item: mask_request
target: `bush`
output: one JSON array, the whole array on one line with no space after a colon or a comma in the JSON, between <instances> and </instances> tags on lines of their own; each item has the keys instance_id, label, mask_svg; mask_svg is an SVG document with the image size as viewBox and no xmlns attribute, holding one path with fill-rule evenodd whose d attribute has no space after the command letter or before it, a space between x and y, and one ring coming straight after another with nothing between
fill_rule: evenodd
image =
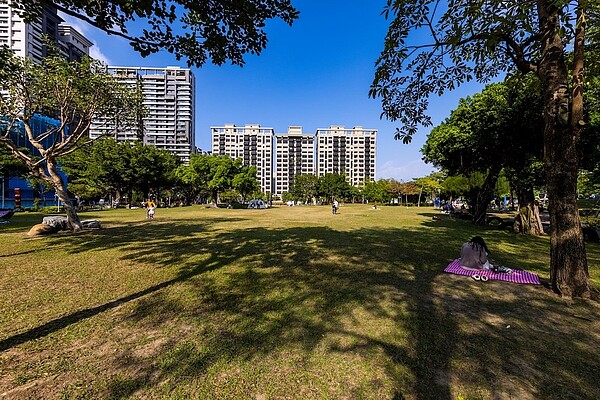
<instances>
[{"instance_id":1,"label":"bush","mask_svg":"<svg viewBox=\"0 0 600 400\"><path fill-rule=\"evenodd\" d=\"M600 217L592 217L584 216L586 217L581 217L581 222L583 227L586 227L597 230L600 230Z\"/></svg>"}]
</instances>

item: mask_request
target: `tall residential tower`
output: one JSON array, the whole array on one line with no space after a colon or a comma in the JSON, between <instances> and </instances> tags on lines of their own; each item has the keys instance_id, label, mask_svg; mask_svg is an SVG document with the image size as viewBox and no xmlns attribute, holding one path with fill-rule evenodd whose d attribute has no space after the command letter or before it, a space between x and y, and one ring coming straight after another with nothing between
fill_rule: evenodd
<instances>
[{"instance_id":1,"label":"tall residential tower","mask_svg":"<svg viewBox=\"0 0 600 400\"><path fill-rule=\"evenodd\" d=\"M328 173L344 173L352 186L358 186L366 181L375 180L376 174L376 139L377 129L365 129L359 125L352 128L346 128L342 126L331 126L327 128L319 128L316 133L317 141L317 175L322 176Z\"/></svg>"},{"instance_id":2,"label":"tall residential tower","mask_svg":"<svg viewBox=\"0 0 600 400\"><path fill-rule=\"evenodd\" d=\"M228 155L234 159L241 158L244 165L251 166L255 166L257 170L257 177L259 181L262 193L272 193L272 170L273 140L274 132L273 128L267 127L263 127L257 124L251 124L243 126L237 126L233 124L226 124L223 126L215 126L211 127L212 137L212 153L215 155Z\"/></svg>"},{"instance_id":3,"label":"tall residential tower","mask_svg":"<svg viewBox=\"0 0 600 400\"><path fill-rule=\"evenodd\" d=\"M118 130L114 134L116 141L128 141L143 140L144 144L151 145L175 154L185 163L189 162L190 155L195 151L194 117L195 99L195 83L194 76L191 70L177 67L152 68L146 67L125 67L109 66L108 71L114 75L118 80L132 87L140 85L143 96L143 104L148 112L143 119L143 127L141 132L134 128ZM113 122L106 119L97 119L90 128L90 137L94 138L115 131Z\"/></svg>"},{"instance_id":4,"label":"tall residential tower","mask_svg":"<svg viewBox=\"0 0 600 400\"><path fill-rule=\"evenodd\" d=\"M276 134L276 155L274 179L274 194L280 197L285 192L289 192L294 182L294 176L302 174L315 174L314 162L315 156L315 135L303 133L301 126L289 126L287 134Z\"/></svg>"},{"instance_id":5,"label":"tall residential tower","mask_svg":"<svg viewBox=\"0 0 600 400\"><path fill-rule=\"evenodd\" d=\"M42 59L49 53L44 42L44 36L48 38L57 48L61 53L71 60L79 60L84 54L88 55L92 43L72 27L63 23L62 18L57 13L57 9L50 5L45 5L40 19L27 24L16 11L8 4L0 2L0 46L5 45L12 49L17 56L28 58L37 63L41 63Z\"/></svg>"}]
</instances>

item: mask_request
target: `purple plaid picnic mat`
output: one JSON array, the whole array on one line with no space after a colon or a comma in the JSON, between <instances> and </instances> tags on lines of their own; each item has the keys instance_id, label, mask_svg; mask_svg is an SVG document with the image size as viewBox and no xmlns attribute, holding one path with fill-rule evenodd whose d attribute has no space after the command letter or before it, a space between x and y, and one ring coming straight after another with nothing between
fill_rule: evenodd
<instances>
[{"instance_id":1,"label":"purple plaid picnic mat","mask_svg":"<svg viewBox=\"0 0 600 400\"><path fill-rule=\"evenodd\" d=\"M455 259L445 268L444 272L460 275L471 276L475 274L488 276L489 280L498 280L516 283L528 284L540 285L539 276L536 274L514 268L512 273L494 273L493 271L485 270L468 270L461 267L459 259Z\"/></svg>"}]
</instances>

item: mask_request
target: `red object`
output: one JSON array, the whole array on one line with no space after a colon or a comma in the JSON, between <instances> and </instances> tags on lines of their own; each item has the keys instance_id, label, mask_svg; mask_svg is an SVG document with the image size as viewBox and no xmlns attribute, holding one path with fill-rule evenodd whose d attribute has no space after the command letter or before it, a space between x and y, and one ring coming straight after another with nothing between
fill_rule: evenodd
<instances>
[{"instance_id":1,"label":"red object","mask_svg":"<svg viewBox=\"0 0 600 400\"><path fill-rule=\"evenodd\" d=\"M20 188L14 188L14 197L15 201L14 208L20 208L21 206L21 195Z\"/></svg>"}]
</instances>

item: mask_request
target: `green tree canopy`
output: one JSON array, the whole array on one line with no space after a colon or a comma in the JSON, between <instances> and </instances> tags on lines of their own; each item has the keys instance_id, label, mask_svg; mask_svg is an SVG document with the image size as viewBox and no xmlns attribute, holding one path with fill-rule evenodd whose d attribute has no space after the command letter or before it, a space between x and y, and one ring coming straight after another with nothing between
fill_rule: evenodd
<instances>
[{"instance_id":1,"label":"green tree canopy","mask_svg":"<svg viewBox=\"0 0 600 400\"><path fill-rule=\"evenodd\" d=\"M388 202L391 198L390 185L388 181L384 179L381 179L377 181L369 181L365 183L362 192L365 198L370 201L384 203Z\"/></svg>"},{"instance_id":2,"label":"green tree canopy","mask_svg":"<svg viewBox=\"0 0 600 400\"><path fill-rule=\"evenodd\" d=\"M148 198L151 192L156 194L157 200L161 198L160 194L161 190L169 188L175 184L176 174L176 170L180 162L179 158L175 155L167 151L159 149L153 146L148 146L140 142L136 142L131 149L131 166L133 174L133 186L144 195L144 198Z\"/></svg>"},{"instance_id":3,"label":"green tree canopy","mask_svg":"<svg viewBox=\"0 0 600 400\"><path fill-rule=\"evenodd\" d=\"M543 177L539 168L542 155L543 129L541 99L538 80L518 74L505 82L488 85L482 92L460 100L459 105L444 122L432 130L422 150L425 161L445 170L452 175L472 176L476 174L483 174L483 181L479 184L471 185L468 198L475 222L484 223L487 207L492 198L502 169L506 168L514 186L518 191L520 204L534 207L534 187L539 186ZM536 228L532 233L542 233L541 220Z\"/></svg>"},{"instance_id":4,"label":"green tree canopy","mask_svg":"<svg viewBox=\"0 0 600 400\"><path fill-rule=\"evenodd\" d=\"M585 67L584 47L587 40L597 44L598 30L587 31L588 25L597 26L600 6L599 2L582 0L491 1L452 0L442 6L438 0L388 0L383 14L391 20L383 50L378 60L370 95L381 98L384 117L402 123L395 135L406 142L410 141L420 125L431 126L431 120L427 113L429 96L439 95L473 79L484 82L503 73L516 69L525 74L534 74L541 81L544 125L545 166L551 223L551 279L553 289L565 297L590 296L590 288L587 261L577 206L577 182L578 168L577 143L586 125L584 117Z\"/></svg>"},{"instance_id":5,"label":"green tree canopy","mask_svg":"<svg viewBox=\"0 0 600 400\"><path fill-rule=\"evenodd\" d=\"M256 193L260 191L260 185L257 178L257 172L256 167L252 166L242 166L237 174L235 174L231 183L233 188L238 191L244 201L247 200L247 197Z\"/></svg>"},{"instance_id":6,"label":"green tree canopy","mask_svg":"<svg viewBox=\"0 0 600 400\"><path fill-rule=\"evenodd\" d=\"M128 142L117 142L112 138L102 138L60 159L61 167L69 177L71 191L80 197L86 199L92 197L103 196L109 193L114 194L117 201L124 195L131 195L134 186L136 170L132 163L132 145Z\"/></svg>"},{"instance_id":7,"label":"green tree canopy","mask_svg":"<svg viewBox=\"0 0 600 400\"><path fill-rule=\"evenodd\" d=\"M26 164L21 160L13 156L8 147L0 145L0 176L6 177L17 176L25 176L29 171Z\"/></svg>"},{"instance_id":8,"label":"green tree canopy","mask_svg":"<svg viewBox=\"0 0 600 400\"><path fill-rule=\"evenodd\" d=\"M252 184L252 177L256 182L256 170L252 167L243 166L241 159L232 160L229 156L197 154L193 154L190 158L189 165L179 167L176 172L177 177L186 185L192 188L197 193L205 191L211 194L213 204L216 208L219 197L219 193L236 188L241 194L244 189L246 195L256 190L258 183Z\"/></svg>"},{"instance_id":9,"label":"green tree canopy","mask_svg":"<svg viewBox=\"0 0 600 400\"><path fill-rule=\"evenodd\" d=\"M267 19L279 18L291 25L298 16L298 12L292 7L289 0L198 1L192 0L116 0L99 3L91 0L62 0L48 1L26 0L12 0L9 4L23 15L28 22L36 20L42 15L43 7L49 5L70 16L81 20L112 35L120 36L128 40L133 48L144 56L163 50L173 53L178 60L182 58L187 59L189 65L202 66L209 58L214 63L219 65L229 60L234 64L244 64L243 56L247 53L258 54L266 47L267 39L264 29Z\"/></svg>"},{"instance_id":10,"label":"green tree canopy","mask_svg":"<svg viewBox=\"0 0 600 400\"><path fill-rule=\"evenodd\" d=\"M319 189L319 179L316 175L310 174L299 174L294 176L294 180L290 192L293 198L309 203L317 196Z\"/></svg>"},{"instance_id":11,"label":"green tree canopy","mask_svg":"<svg viewBox=\"0 0 600 400\"><path fill-rule=\"evenodd\" d=\"M108 194L114 195L116 201L120 202L122 196L127 195L131 201L133 191L138 190L146 199L152 191L160 200L160 190L170 188L175 185L175 171L180 162L177 156L166 151L150 146L144 145L140 142L117 142L112 138L101 138L90 145L82 148L60 159L61 167L67 174L72 184L72 192L81 197L86 198L99 196L103 197Z\"/></svg>"},{"instance_id":12,"label":"green tree canopy","mask_svg":"<svg viewBox=\"0 0 600 400\"><path fill-rule=\"evenodd\" d=\"M350 186L346 179L344 174L327 173L319 178L319 195L325 198L327 202L331 202L336 198L344 198L348 195Z\"/></svg>"},{"instance_id":13,"label":"green tree canopy","mask_svg":"<svg viewBox=\"0 0 600 400\"><path fill-rule=\"evenodd\" d=\"M415 179L418 186L421 187L421 193L425 193L429 195L432 201L441 190L441 183L439 177L435 174L431 174L425 177ZM421 195L419 197L419 204L420 206Z\"/></svg>"},{"instance_id":14,"label":"green tree canopy","mask_svg":"<svg viewBox=\"0 0 600 400\"><path fill-rule=\"evenodd\" d=\"M2 67L10 67L0 73L0 87L6 88L0 95L0 115L4 116L0 121L0 145L8 147L14 157L25 163L33 176L44 181L55 190L58 197L63 202L70 226L74 229L81 229L78 216L70 201L66 186L58 172L57 162L59 157L72 153L85 144L88 140L89 127L94 118L105 116L118 116L121 121L136 124L141 104L141 94L125 87L108 74L100 63L85 56L81 62L70 62L57 55L48 56L42 65L15 56L5 48L0 51L2 58ZM41 115L47 115L58 119L58 125L48 125L41 131L34 129L32 122ZM28 144L36 151L34 155L20 148L15 140L20 134L25 134Z\"/></svg>"}]
</instances>

